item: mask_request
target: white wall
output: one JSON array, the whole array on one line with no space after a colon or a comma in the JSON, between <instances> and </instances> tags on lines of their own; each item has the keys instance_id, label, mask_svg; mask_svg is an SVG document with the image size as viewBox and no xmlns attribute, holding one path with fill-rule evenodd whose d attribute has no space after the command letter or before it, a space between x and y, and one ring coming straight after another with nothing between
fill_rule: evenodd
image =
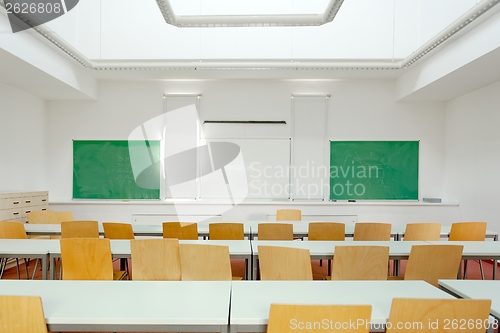
<instances>
[{"instance_id":1,"label":"white wall","mask_svg":"<svg viewBox=\"0 0 500 333\"><path fill-rule=\"evenodd\" d=\"M500 231L500 221L498 217L498 202L500 186L499 168L500 162L500 114L498 109L500 104L500 82L448 102L446 108L446 197L460 202L460 218L465 221L487 221L489 229Z\"/></svg>"},{"instance_id":2,"label":"white wall","mask_svg":"<svg viewBox=\"0 0 500 333\"><path fill-rule=\"evenodd\" d=\"M47 190L46 163L46 104L44 100L11 87L0 82L0 179L0 191L33 191Z\"/></svg>"},{"instance_id":3,"label":"white wall","mask_svg":"<svg viewBox=\"0 0 500 333\"><path fill-rule=\"evenodd\" d=\"M331 94L329 109L329 138L333 140L420 140L420 197L442 197L444 172L444 130L445 126L444 103L401 104L393 102L393 81L293 80L221 80L207 81L179 81L121 82L101 82L99 98L96 102L54 101L48 103L48 172L51 206L56 209L69 209L77 212L77 217L84 218L112 219L130 221L132 212L174 213L173 205L123 204L80 205L71 202L72 188L72 139L125 139L135 127L163 112L163 93L199 93L203 95L201 103L202 119L222 120L287 120L287 125L280 127L278 132L269 127L251 125L239 127L239 133L222 126L215 126L206 131L206 136L229 137L269 137L272 130L275 136L290 135L291 94ZM304 209L311 214L357 214L360 220L384 220L395 223L440 219L446 221L457 219L453 212L456 207L446 207L437 214L438 207L410 206L404 209L400 206L338 205L322 203L314 205L305 204ZM223 214L223 218L246 219L265 219L266 215L275 213L278 204L264 205L241 205ZM217 205L193 204L193 214L215 214Z\"/></svg>"}]
</instances>

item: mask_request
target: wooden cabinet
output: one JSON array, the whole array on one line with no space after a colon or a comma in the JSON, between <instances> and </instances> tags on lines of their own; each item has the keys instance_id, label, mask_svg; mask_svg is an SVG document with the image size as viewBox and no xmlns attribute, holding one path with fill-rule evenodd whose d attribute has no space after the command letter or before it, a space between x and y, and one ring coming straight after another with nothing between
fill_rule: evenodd
<instances>
[{"instance_id":1,"label":"wooden cabinet","mask_svg":"<svg viewBox=\"0 0 500 333\"><path fill-rule=\"evenodd\" d=\"M33 211L48 210L48 191L37 191L35 192L0 192L0 221L18 221L26 223L28 222L27 214Z\"/></svg>"}]
</instances>

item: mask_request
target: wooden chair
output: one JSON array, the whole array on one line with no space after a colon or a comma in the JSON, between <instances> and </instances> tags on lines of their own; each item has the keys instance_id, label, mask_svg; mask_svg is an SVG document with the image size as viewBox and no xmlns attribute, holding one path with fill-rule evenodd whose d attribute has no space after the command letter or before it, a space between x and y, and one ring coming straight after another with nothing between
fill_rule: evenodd
<instances>
[{"instance_id":1,"label":"wooden chair","mask_svg":"<svg viewBox=\"0 0 500 333\"><path fill-rule=\"evenodd\" d=\"M442 224L438 223L412 223L406 225L406 228L404 236L404 241L436 241L440 240L440 236Z\"/></svg>"},{"instance_id":2,"label":"wooden chair","mask_svg":"<svg viewBox=\"0 0 500 333\"><path fill-rule=\"evenodd\" d=\"M110 239L114 239L129 240L136 239L134 234L132 225L127 223L105 222L102 223L104 233L104 237Z\"/></svg>"},{"instance_id":3,"label":"wooden chair","mask_svg":"<svg viewBox=\"0 0 500 333\"><path fill-rule=\"evenodd\" d=\"M163 238L173 238L181 240L198 240L198 228L197 223L177 222L165 222L162 224L163 232Z\"/></svg>"},{"instance_id":4,"label":"wooden chair","mask_svg":"<svg viewBox=\"0 0 500 333\"><path fill-rule=\"evenodd\" d=\"M463 246L459 245L413 245L410 252L409 258L404 277L404 280L423 280L439 288L438 279L456 279L460 266L462 256Z\"/></svg>"},{"instance_id":5,"label":"wooden chair","mask_svg":"<svg viewBox=\"0 0 500 333\"><path fill-rule=\"evenodd\" d=\"M44 210L40 211L33 211L27 214L28 219L28 223L33 224L48 224L54 213L54 211L52 210ZM30 239L51 239L54 237L50 236L30 236Z\"/></svg>"},{"instance_id":6,"label":"wooden chair","mask_svg":"<svg viewBox=\"0 0 500 333\"><path fill-rule=\"evenodd\" d=\"M62 279L67 280L120 280L124 275L124 271L113 272L112 258L111 254L110 239L94 238L62 238L60 241L62 267Z\"/></svg>"},{"instance_id":7,"label":"wooden chair","mask_svg":"<svg viewBox=\"0 0 500 333\"><path fill-rule=\"evenodd\" d=\"M389 258L389 247L379 246L336 246L334 250L334 262L332 270L332 280L387 280L387 270Z\"/></svg>"},{"instance_id":8,"label":"wooden chair","mask_svg":"<svg viewBox=\"0 0 500 333\"><path fill-rule=\"evenodd\" d=\"M354 332L368 333L370 327L369 322L371 317L372 305L307 305L285 304L271 304L270 309L267 333L287 333L291 332L306 333L345 332ZM314 325L311 327L303 327L298 323L324 323L326 318L331 325L327 329L321 325ZM358 323L355 330L348 325L334 327L335 323Z\"/></svg>"},{"instance_id":9,"label":"wooden chair","mask_svg":"<svg viewBox=\"0 0 500 333\"><path fill-rule=\"evenodd\" d=\"M43 311L42 302L41 298L37 296L0 296L0 331L7 333L46 333L48 332Z\"/></svg>"},{"instance_id":10,"label":"wooden chair","mask_svg":"<svg viewBox=\"0 0 500 333\"><path fill-rule=\"evenodd\" d=\"M209 240L244 240L244 227L243 223L209 223Z\"/></svg>"},{"instance_id":11,"label":"wooden chair","mask_svg":"<svg viewBox=\"0 0 500 333\"><path fill-rule=\"evenodd\" d=\"M136 238L133 231L132 225L127 223L103 222L102 224L104 232L104 237L110 239L127 240L131 240ZM129 264L127 258L120 258L120 269L124 269L126 272L127 280L130 275Z\"/></svg>"},{"instance_id":12,"label":"wooden chair","mask_svg":"<svg viewBox=\"0 0 500 333\"><path fill-rule=\"evenodd\" d=\"M55 212L52 210L44 210L42 211L33 211L27 214L28 219L28 223L37 224L48 224L51 217L51 215Z\"/></svg>"},{"instance_id":13,"label":"wooden chair","mask_svg":"<svg viewBox=\"0 0 500 333\"><path fill-rule=\"evenodd\" d=\"M99 234L98 223L97 221L65 221L61 223L61 239L68 238L99 238Z\"/></svg>"},{"instance_id":14,"label":"wooden chair","mask_svg":"<svg viewBox=\"0 0 500 333\"><path fill-rule=\"evenodd\" d=\"M261 280L313 280L310 255L310 251L307 249L302 249L282 247L272 246L258 246L258 255Z\"/></svg>"},{"instance_id":15,"label":"wooden chair","mask_svg":"<svg viewBox=\"0 0 500 333\"><path fill-rule=\"evenodd\" d=\"M293 240L293 224L273 223L258 223L258 240Z\"/></svg>"},{"instance_id":16,"label":"wooden chair","mask_svg":"<svg viewBox=\"0 0 500 333\"><path fill-rule=\"evenodd\" d=\"M49 215L49 219L48 223L51 224L60 224L61 222L68 221L74 221L73 213L70 211L52 211L52 214Z\"/></svg>"},{"instance_id":17,"label":"wooden chair","mask_svg":"<svg viewBox=\"0 0 500 333\"><path fill-rule=\"evenodd\" d=\"M63 222L70 221L74 221L73 213L70 211L52 211L52 212L49 216L48 223L51 224L60 224ZM60 239L61 237L62 236L54 235L49 235L50 239Z\"/></svg>"},{"instance_id":18,"label":"wooden chair","mask_svg":"<svg viewBox=\"0 0 500 333\"><path fill-rule=\"evenodd\" d=\"M463 332L484 333L487 329L489 314L492 300L451 299L410 299L394 298L392 302L386 333L401 332L417 333L417 332L454 333ZM398 328L398 322L408 327L404 329ZM474 323L471 327L467 324Z\"/></svg>"},{"instance_id":19,"label":"wooden chair","mask_svg":"<svg viewBox=\"0 0 500 333\"><path fill-rule=\"evenodd\" d=\"M182 277L181 272L181 267L179 249L179 241L176 239L142 239L138 240L131 240L130 242L132 263L133 267L133 280L171 281L180 281Z\"/></svg>"},{"instance_id":20,"label":"wooden chair","mask_svg":"<svg viewBox=\"0 0 500 333\"><path fill-rule=\"evenodd\" d=\"M391 237L391 224L383 223L375 223L359 222L355 224L354 233L354 241L389 241Z\"/></svg>"},{"instance_id":21,"label":"wooden chair","mask_svg":"<svg viewBox=\"0 0 500 333\"><path fill-rule=\"evenodd\" d=\"M0 221L0 239L27 239L27 236L23 222L14 222ZM5 270L8 258L0 258L0 278L2 277ZM25 263L26 279L29 279L29 260L25 258ZM16 260L16 266L18 279L20 279L19 258L15 258ZM33 273L33 278L36 271L37 263L35 266Z\"/></svg>"},{"instance_id":22,"label":"wooden chair","mask_svg":"<svg viewBox=\"0 0 500 333\"><path fill-rule=\"evenodd\" d=\"M452 223L448 240L451 241L484 241L486 236L487 222L456 222ZM479 260L481 276L484 281L484 272L482 262L483 261ZM467 275L467 259L464 262L464 279Z\"/></svg>"},{"instance_id":23,"label":"wooden chair","mask_svg":"<svg viewBox=\"0 0 500 333\"><path fill-rule=\"evenodd\" d=\"M207 281L232 280L232 274L230 260L229 250L228 246L207 245L193 244L180 244L179 248L182 276L182 281Z\"/></svg>"},{"instance_id":24,"label":"wooden chair","mask_svg":"<svg viewBox=\"0 0 500 333\"><path fill-rule=\"evenodd\" d=\"M283 209L281 210L277 210L276 215L276 221L301 221L301 210L287 209Z\"/></svg>"},{"instance_id":25,"label":"wooden chair","mask_svg":"<svg viewBox=\"0 0 500 333\"><path fill-rule=\"evenodd\" d=\"M308 240L313 241L345 241L345 223L329 222L310 222L308 226Z\"/></svg>"},{"instance_id":26,"label":"wooden chair","mask_svg":"<svg viewBox=\"0 0 500 333\"><path fill-rule=\"evenodd\" d=\"M336 222L310 222L308 226L308 241L345 241L345 224ZM328 275L332 274L331 273L331 260L328 260ZM322 266L322 260L320 260L320 266Z\"/></svg>"}]
</instances>

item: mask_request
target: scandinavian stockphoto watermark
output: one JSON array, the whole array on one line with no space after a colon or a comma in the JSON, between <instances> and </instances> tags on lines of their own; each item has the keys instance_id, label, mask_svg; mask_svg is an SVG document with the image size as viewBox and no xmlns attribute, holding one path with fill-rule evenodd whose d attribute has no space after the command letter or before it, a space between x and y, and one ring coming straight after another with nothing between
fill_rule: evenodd
<instances>
[{"instance_id":1,"label":"scandinavian stockphoto watermark","mask_svg":"<svg viewBox=\"0 0 500 333\"><path fill-rule=\"evenodd\" d=\"M354 165L353 161L351 165L333 165L329 167L317 165L313 162L306 161L306 164L298 167L292 166L276 166L264 165L259 162L254 162L250 164L248 172L250 192L249 193L254 196L261 196L274 197L284 195L305 198L313 198L330 191L330 180L333 180L332 191L335 196L342 196L359 197L364 195L366 191L366 185L362 180L369 178L377 179L383 177L383 171L379 166L373 165Z\"/></svg>"},{"instance_id":2,"label":"scandinavian stockphoto watermark","mask_svg":"<svg viewBox=\"0 0 500 333\"><path fill-rule=\"evenodd\" d=\"M323 330L327 331L338 330L355 330L365 328L374 331L389 329L408 330L420 330L424 331L435 330L465 330L474 329L481 330L496 329L499 327L498 320L480 319L455 318L433 319L429 319L426 321L413 321L401 322L403 321L393 322L389 321L385 323L372 323L361 318L357 319L351 319L348 321L336 321L326 318L316 321L302 321L295 318L291 318L289 324L289 329L293 331L312 330Z\"/></svg>"},{"instance_id":3,"label":"scandinavian stockphoto watermark","mask_svg":"<svg viewBox=\"0 0 500 333\"><path fill-rule=\"evenodd\" d=\"M65 14L74 8L78 4L79 0L4 0L5 9L11 26L12 32L14 33L35 27L53 20Z\"/></svg>"}]
</instances>

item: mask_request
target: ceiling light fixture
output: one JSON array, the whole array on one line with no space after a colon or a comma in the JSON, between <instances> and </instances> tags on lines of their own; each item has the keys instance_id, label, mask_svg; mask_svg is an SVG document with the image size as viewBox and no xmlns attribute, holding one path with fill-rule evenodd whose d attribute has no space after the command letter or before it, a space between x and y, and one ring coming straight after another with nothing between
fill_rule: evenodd
<instances>
[{"instance_id":1,"label":"ceiling light fixture","mask_svg":"<svg viewBox=\"0 0 500 333\"><path fill-rule=\"evenodd\" d=\"M294 26L319 26L333 21L344 0L330 0L324 12L319 14L300 14L262 15L176 15L169 0L156 0L157 3L166 23L178 27L271 27Z\"/></svg>"}]
</instances>

